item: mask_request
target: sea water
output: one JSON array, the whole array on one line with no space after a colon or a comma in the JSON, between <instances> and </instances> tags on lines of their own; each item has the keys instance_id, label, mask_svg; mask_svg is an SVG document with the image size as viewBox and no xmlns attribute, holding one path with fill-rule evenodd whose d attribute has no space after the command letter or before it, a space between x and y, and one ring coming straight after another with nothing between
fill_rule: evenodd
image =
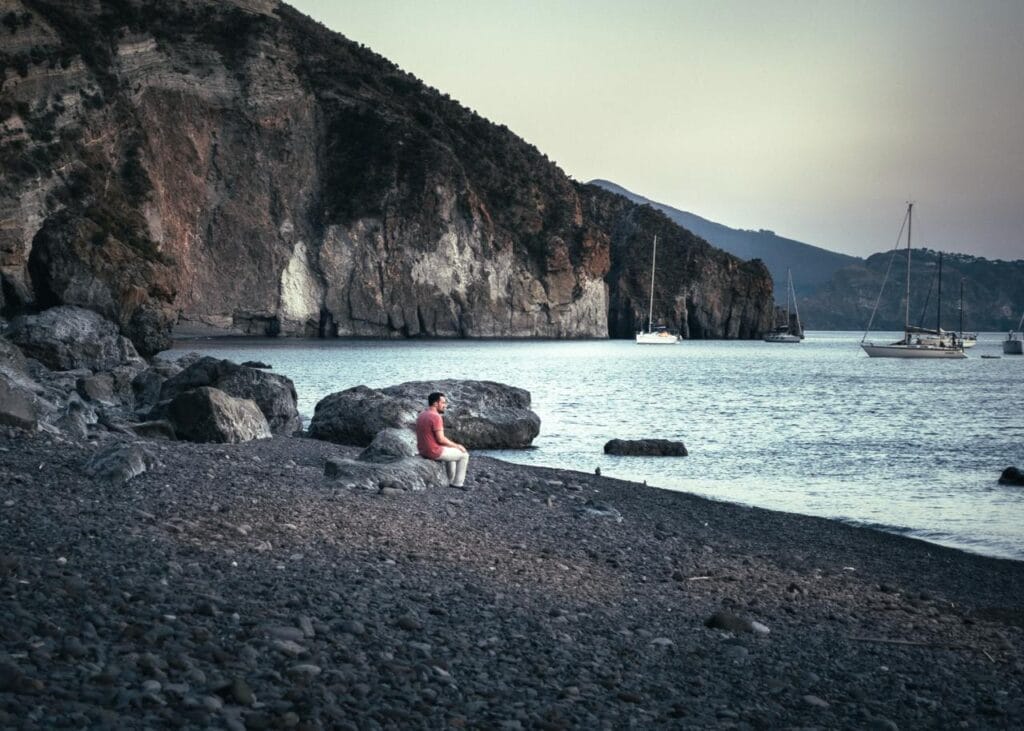
<instances>
[{"instance_id":1,"label":"sea water","mask_svg":"<svg viewBox=\"0 0 1024 731\"><path fill-rule=\"evenodd\" d=\"M1024 488L998 485L998 476L1007 465L1024 466L1024 358L1000 356L1003 334L987 333L963 360L912 360L868 358L859 347L860 334L844 332L810 332L801 344L770 344L757 341L685 341L675 345L639 346L631 341L546 341L221 339L178 341L173 356L192 350L237 361L263 360L296 383L300 412L307 421L322 397L356 385L383 387L413 380L472 379L497 381L528 389L542 426L532 449L482 452L512 462L594 472L721 500L848 521L992 556L1024 559ZM611 439L661 438L684 441L690 455L684 459L604 456L603 444ZM873 335L879 342L898 333Z\"/></svg>"}]
</instances>

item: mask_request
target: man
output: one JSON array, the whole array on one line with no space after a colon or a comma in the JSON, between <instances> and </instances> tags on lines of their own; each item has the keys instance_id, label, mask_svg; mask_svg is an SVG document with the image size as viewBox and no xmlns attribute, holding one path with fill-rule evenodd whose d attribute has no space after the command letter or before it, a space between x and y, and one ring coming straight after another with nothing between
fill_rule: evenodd
<instances>
[{"instance_id":1,"label":"man","mask_svg":"<svg viewBox=\"0 0 1024 731\"><path fill-rule=\"evenodd\" d=\"M428 408L419 415L416 422L417 445L419 453L424 458L443 462L451 487L463 489L469 460L467 449L462 445L450 440L445 436L442 417L447 407L447 399L443 393L434 392L428 395Z\"/></svg>"}]
</instances>

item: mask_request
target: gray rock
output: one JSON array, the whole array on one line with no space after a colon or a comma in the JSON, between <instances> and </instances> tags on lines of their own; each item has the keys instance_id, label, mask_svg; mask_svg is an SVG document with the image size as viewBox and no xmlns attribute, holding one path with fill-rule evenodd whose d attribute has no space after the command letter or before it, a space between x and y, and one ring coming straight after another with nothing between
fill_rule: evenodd
<instances>
[{"instance_id":1,"label":"gray rock","mask_svg":"<svg viewBox=\"0 0 1024 731\"><path fill-rule=\"evenodd\" d=\"M120 334L117 326L96 313L79 307L62 306L49 309L37 315L19 316L12 321L7 337L27 356L37 359L47 367L56 370L67 370L86 368L96 371L109 370L120 365L130 364L141 366L145 365L132 343Z\"/></svg>"},{"instance_id":2,"label":"gray rock","mask_svg":"<svg viewBox=\"0 0 1024 731\"><path fill-rule=\"evenodd\" d=\"M613 455L626 456L656 456L660 457L673 456L688 456L688 452L683 442L660 439L647 439L631 440L613 439L604 444L604 453Z\"/></svg>"},{"instance_id":3,"label":"gray rock","mask_svg":"<svg viewBox=\"0 0 1024 731\"><path fill-rule=\"evenodd\" d=\"M285 376L239 365L227 360L220 360L210 357L203 357L163 382L160 391L160 402L168 401L189 390L204 387L216 388L234 398L253 400L265 417L273 433L289 435L302 428L297 408L297 395L292 381Z\"/></svg>"},{"instance_id":4,"label":"gray rock","mask_svg":"<svg viewBox=\"0 0 1024 731\"><path fill-rule=\"evenodd\" d=\"M95 453L88 461L85 466L85 471L87 475L108 480L116 484L122 484L143 473L158 463L154 454L140 444L113 444Z\"/></svg>"},{"instance_id":5,"label":"gray rock","mask_svg":"<svg viewBox=\"0 0 1024 731\"><path fill-rule=\"evenodd\" d=\"M169 420L153 420L128 425L127 427L131 432L140 437L148 439L158 439L174 441L177 437L173 426Z\"/></svg>"},{"instance_id":6,"label":"gray rock","mask_svg":"<svg viewBox=\"0 0 1024 731\"><path fill-rule=\"evenodd\" d=\"M76 390L82 397L88 401L105 404L113 404L116 399L114 393L114 379L112 373L100 373L76 379Z\"/></svg>"},{"instance_id":7,"label":"gray rock","mask_svg":"<svg viewBox=\"0 0 1024 731\"><path fill-rule=\"evenodd\" d=\"M444 419L446 436L473 449L528 448L540 430L540 418L531 408L531 394L524 389L490 381L464 380L408 382L383 389L384 394L411 402L417 406L417 413L426 407L426 396L433 391L445 392L449 404Z\"/></svg>"},{"instance_id":8,"label":"gray rock","mask_svg":"<svg viewBox=\"0 0 1024 731\"><path fill-rule=\"evenodd\" d=\"M237 443L257 439L268 438L272 436L267 420L255 402L247 399L235 398L216 388L202 387L178 394L167 407L168 420L172 425L178 438L188 441L203 442Z\"/></svg>"},{"instance_id":9,"label":"gray rock","mask_svg":"<svg viewBox=\"0 0 1024 731\"><path fill-rule=\"evenodd\" d=\"M1014 466L1010 466L1003 471L999 479L998 484L1018 486L1024 486L1024 473L1018 468Z\"/></svg>"},{"instance_id":10,"label":"gray rock","mask_svg":"<svg viewBox=\"0 0 1024 731\"><path fill-rule=\"evenodd\" d=\"M588 517L609 518L621 523L623 518L620 512L612 506L603 502L587 500L584 505L576 510L576 514L582 517Z\"/></svg>"},{"instance_id":11,"label":"gray rock","mask_svg":"<svg viewBox=\"0 0 1024 731\"><path fill-rule=\"evenodd\" d=\"M0 425L9 426L28 431L34 431L38 426L39 413L33 394L10 378L7 374L0 372Z\"/></svg>"},{"instance_id":12,"label":"gray rock","mask_svg":"<svg viewBox=\"0 0 1024 731\"><path fill-rule=\"evenodd\" d=\"M411 431L404 429L389 428L381 431L375 436L371 444L359 454L358 459L365 462L390 463L402 459L417 456L416 436Z\"/></svg>"},{"instance_id":13,"label":"gray rock","mask_svg":"<svg viewBox=\"0 0 1024 731\"><path fill-rule=\"evenodd\" d=\"M737 616L725 611L718 611L706 619L704 623L706 627L714 629L719 629L738 633L755 632L755 624L767 631L767 628L748 619ZM758 632L758 634L766 634L766 632Z\"/></svg>"},{"instance_id":14,"label":"gray rock","mask_svg":"<svg viewBox=\"0 0 1024 731\"><path fill-rule=\"evenodd\" d=\"M442 464L416 456L399 459L389 462L368 462L357 459L333 458L325 461L325 476L343 483L374 491L403 489L413 491L444 487L448 485L448 479Z\"/></svg>"},{"instance_id":15,"label":"gray rock","mask_svg":"<svg viewBox=\"0 0 1024 731\"><path fill-rule=\"evenodd\" d=\"M381 391L361 385L331 394L318 402L309 425L309 435L317 439L342 444L369 446L378 433L385 429L400 428L411 429L421 408L417 403L391 397Z\"/></svg>"},{"instance_id":16,"label":"gray rock","mask_svg":"<svg viewBox=\"0 0 1024 731\"><path fill-rule=\"evenodd\" d=\"M427 407L426 398L431 391L440 391L446 394L450 404L444 418L446 436L472 449L523 448L529 446L540 430L540 419L530 408L530 394L525 390L489 381L469 381L444 380L433 382L409 382L379 390L359 386L329 395L317 404L309 429L310 436L335 443L368 446L380 431L391 428L412 429L419 413Z\"/></svg>"}]
</instances>

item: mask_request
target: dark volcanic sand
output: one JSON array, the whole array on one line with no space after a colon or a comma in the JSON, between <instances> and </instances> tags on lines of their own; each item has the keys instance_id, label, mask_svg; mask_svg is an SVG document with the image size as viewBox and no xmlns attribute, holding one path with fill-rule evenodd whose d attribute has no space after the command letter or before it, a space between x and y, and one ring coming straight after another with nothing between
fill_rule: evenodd
<instances>
[{"instance_id":1,"label":"dark volcanic sand","mask_svg":"<svg viewBox=\"0 0 1024 731\"><path fill-rule=\"evenodd\" d=\"M1019 728L1024 726L1024 563L987 558L825 520L746 508L573 472L519 466L478 457L471 461L468 493L451 489L387 495L350 491L323 477L325 457L356 452L300 437L230 446L148 442L162 464L120 487L84 476L81 467L96 446L39 436L0 439L0 727L31 728L654 728ZM703 621L720 609L765 625L770 634L707 629ZM588 499L617 509L623 520L582 509Z\"/></svg>"}]
</instances>

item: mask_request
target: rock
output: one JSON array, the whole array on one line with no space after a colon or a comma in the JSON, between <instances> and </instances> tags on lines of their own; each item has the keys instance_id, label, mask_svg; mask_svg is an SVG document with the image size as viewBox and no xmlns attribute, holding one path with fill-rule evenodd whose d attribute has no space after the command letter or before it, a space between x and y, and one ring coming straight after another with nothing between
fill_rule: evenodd
<instances>
[{"instance_id":1,"label":"rock","mask_svg":"<svg viewBox=\"0 0 1024 731\"><path fill-rule=\"evenodd\" d=\"M246 367L260 369L272 369L271 365L261 361L255 360L251 360L249 361L245 361L240 364L242 367Z\"/></svg>"},{"instance_id":2,"label":"rock","mask_svg":"<svg viewBox=\"0 0 1024 731\"><path fill-rule=\"evenodd\" d=\"M675 456L688 456L688 452L683 442L660 439L649 439L629 440L613 439L604 444L604 453L622 456L656 456L660 457Z\"/></svg>"},{"instance_id":3,"label":"rock","mask_svg":"<svg viewBox=\"0 0 1024 731\"><path fill-rule=\"evenodd\" d=\"M622 522L623 518L620 512L615 508L607 503L587 500L584 505L576 510L577 515L584 517L592 517L609 518L613 519L617 522Z\"/></svg>"},{"instance_id":4,"label":"rock","mask_svg":"<svg viewBox=\"0 0 1024 731\"><path fill-rule=\"evenodd\" d=\"M426 396L433 391L445 392L449 404L444 417L446 436L472 449L516 449L529 447L540 431L540 417L530 409L531 399L530 393L524 389L490 381L464 380L408 382L383 389L384 394L416 404L416 414L426 407Z\"/></svg>"},{"instance_id":5,"label":"rock","mask_svg":"<svg viewBox=\"0 0 1024 731\"><path fill-rule=\"evenodd\" d=\"M156 361L148 368L136 374L130 384L136 409L140 411L148 411L159 403L162 385L167 379L181 372L182 367L174 363L168 363L161 361Z\"/></svg>"},{"instance_id":6,"label":"rock","mask_svg":"<svg viewBox=\"0 0 1024 731\"><path fill-rule=\"evenodd\" d=\"M1010 466L1003 471L999 479L999 484L1018 486L1024 486L1024 473L1018 468L1014 466Z\"/></svg>"},{"instance_id":7,"label":"rock","mask_svg":"<svg viewBox=\"0 0 1024 731\"><path fill-rule=\"evenodd\" d=\"M26 359L20 349L10 342L4 337L0 337L0 374L6 374L16 380L21 380L21 378L29 378L29 367Z\"/></svg>"},{"instance_id":8,"label":"rock","mask_svg":"<svg viewBox=\"0 0 1024 731\"><path fill-rule=\"evenodd\" d=\"M820 708L827 708L831 705L826 701L817 696L808 694L803 696L804 702L812 706Z\"/></svg>"},{"instance_id":9,"label":"rock","mask_svg":"<svg viewBox=\"0 0 1024 731\"><path fill-rule=\"evenodd\" d=\"M159 439L173 441L177 439L174 427L169 420L154 420L150 421L142 422L127 425L127 427L131 432L140 437L148 439Z\"/></svg>"},{"instance_id":10,"label":"rock","mask_svg":"<svg viewBox=\"0 0 1024 731\"><path fill-rule=\"evenodd\" d=\"M88 437L88 425L96 421L95 414L81 401L76 397L68 401L65 412L52 423L56 428L68 435L82 439Z\"/></svg>"},{"instance_id":11,"label":"rock","mask_svg":"<svg viewBox=\"0 0 1024 731\"><path fill-rule=\"evenodd\" d=\"M253 400L265 417L273 433L289 435L302 428L297 408L297 395L292 381L286 377L239 365L227 360L220 360L210 357L203 357L166 380L161 386L160 402L168 401L189 390L204 387L215 388L232 397Z\"/></svg>"},{"instance_id":12,"label":"rock","mask_svg":"<svg viewBox=\"0 0 1024 731\"><path fill-rule=\"evenodd\" d=\"M105 404L113 404L115 400L113 375L109 373L101 373L78 378L76 384L76 391L87 401Z\"/></svg>"},{"instance_id":13,"label":"rock","mask_svg":"<svg viewBox=\"0 0 1024 731\"><path fill-rule=\"evenodd\" d=\"M37 315L19 316L12 321L7 337L27 356L36 359L52 370L69 370L85 368L95 371L109 370L125 364L141 367L145 365L132 343L120 334L116 325L94 312L79 307L62 306L49 309Z\"/></svg>"},{"instance_id":14,"label":"rock","mask_svg":"<svg viewBox=\"0 0 1024 731\"><path fill-rule=\"evenodd\" d=\"M33 394L10 378L7 374L0 372L0 425L14 427L21 430L34 431L38 426L39 413Z\"/></svg>"},{"instance_id":15,"label":"rock","mask_svg":"<svg viewBox=\"0 0 1024 731\"><path fill-rule=\"evenodd\" d=\"M272 437L267 420L255 402L247 399L235 398L216 388L202 387L178 394L167 407L168 420L179 438L187 441L233 443Z\"/></svg>"},{"instance_id":16,"label":"rock","mask_svg":"<svg viewBox=\"0 0 1024 731\"><path fill-rule=\"evenodd\" d=\"M387 462L369 462L358 459L333 458L326 461L324 475L329 478L364 489L379 491L387 489L391 495L397 489L415 491L448 486L448 478L441 463L415 456L398 459Z\"/></svg>"},{"instance_id":17,"label":"rock","mask_svg":"<svg viewBox=\"0 0 1024 731\"><path fill-rule=\"evenodd\" d=\"M90 476L105 479L116 484L122 484L145 472L157 463L156 457L148 449L138 444L113 444L95 453L88 461L85 466L85 473Z\"/></svg>"},{"instance_id":18,"label":"rock","mask_svg":"<svg viewBox=\"0 0 1024 731\"><path fill-rule=\"evenodd\" d=\"M318 403L309 427L310 436L335 443L367 446L381 430L391 428L412 429L419 413L426 408L426 396L434 390L447 394L450 404L444 416L446 436L472 449L527 448L540 431L540 419L530 408L530 394L525 390L489 381L470 381L443 380L434 382L409 382L379 390L359 386L329 395Z\"/></svg>"},{"instance_id":19,"label":"rock","mask_svg":"<svg viewBox=\"0 0 1024 731\"><path fill-rule=\"evenodd\" d=\"M403 429L389 428L381 431L375 436L371 444L358 455L358 460L366 462L388 463L401 459L418 456L415 436L413 432Z\"/></svg>"},{"instance_id":20,"label":"rock","mask_svg":"<svg viewBox=\"0 0 1024 731\"><path fill-rule=\"evenodd\" d=\"M379 432L386 429L399 428L411 429L422 407L415 403L393 398L378 390L361 385L331 394L318 402L309 425L309 435L314 438L341 444L369 446Z\"/></svg>"},{"instance_id":21,"label":"rock","mask_svg":"<svg viewBox=\"0 0 1024 731\"><path fill-rule=\"evenodd\" d=\"M737 616L725 611L719 611L710 616L704 623L706 627L739 633L751 632L761 636L767 635L770 631L768 627L758 622Z\"/></svg>"}]
</instances>

